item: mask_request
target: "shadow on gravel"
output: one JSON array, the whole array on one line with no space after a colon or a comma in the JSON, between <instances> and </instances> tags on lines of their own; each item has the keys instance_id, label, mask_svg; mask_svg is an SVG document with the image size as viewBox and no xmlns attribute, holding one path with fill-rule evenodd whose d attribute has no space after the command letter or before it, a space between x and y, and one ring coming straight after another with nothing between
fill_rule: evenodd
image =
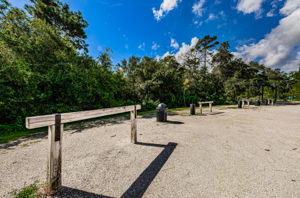
<instances>
[{"instance_id":1,"label":"shadow on gravel","mask_svg":"<svg viewBox=\"0 0 300 198\"><path fill-rule=\"evenodd\" d=\"M156 176L169 158L173 152L177 145L177 143L170 142L166 145L160 144L139 142L135 145L148 146L161 147L165 148L162 151L149 165L123 194L120 198L141 198ZM55 194L55 198L114 198L108 196L95 194L93 193L80 190L68 187L62 186L64 187L61 187L60 191L56 196Z\"/></svg>"},{"instance_id":2,"label":"shadow on gravel","mask_svg":"<svg viewBox=\"0 0 300 198\"><path fill-rule=\"evenodd\" d=\"M144 118L148 119L146 118L152 118L156 117L156 113L153 113L149 114L145 114L140 117ZM181 115L179 113L175 112L167 112L167 115L170 116Z\"/></svg>"},{"instance_id":3,"label":"shadow on gravel","mask_svg":"<svg viewBox=\"0 0 300 198\"><path fill-rule=\"evenodd\" d=\"M33 140L41 139L46 138L47 134L48 135L47 131L43 131L45 132L41 132L28 137L24 137L17 140L14 140L7 143L0 144L0 149L4 149L9 150L13 149L13 147L17 146L22 143L25 142Z\"/></svg>"},{"instance_id":4,"label":"shadow on gravel","mask_svg":"<svg viewBox=\"0 0 300 198\"><path fill-rule=\"evenodd\" d=\"M214 115L223 114L225 112L211 112L213 113L209 113L209 115Z\"/></svg>"},{"instance_id":5,"label":"shadow on gravel","mask_svg":"<svg viewBox=\"0 0 300 198\"><path fill-rule=\"evenodd\" d=\"M146 146L159 147L166 147L166 145L162 144L148 143L141 142L137 142L136 145Z\"/></svg>"},{"instance_id":6,"label":"shadow on gravel","mask_svg":"<svg viewBox=\"0 0 300 198\"><path fill-rule=\"evenodd\" d=\"M154 179L166 162L170 156L173 152L177 145L177 143L175 143L169 142L168 144L164 146L164 149L150 164L140 175L128 189L121 197L122 198L141 198ZM151 146L152 145L148 143L140 143L140 145L147 145ZM158 145L153 144L152 146L156 146Z\"/></svg>"},{"instance_id":7,"label":"shadow on gravel","mask_svg":"<svg viewBox=\"0 0 300 198\"><path fill-rule=\"evenodd\" d=\"M53 197L58 198L114 198L112 197L101 195L95 194L93 193L80 190L68 187L62 186L59 193Z\"/></svg>"},{"instance_id":8,"label":"shadow on gravel","mask_svg":"<svg viewBox=\"0 0 300 198\"><path fill-rule=\"evenodd\" d=\"M164 123L171 124L184 124L184 122L178 121L172 121L168 120Z\"/></svg>"}]
</instances>

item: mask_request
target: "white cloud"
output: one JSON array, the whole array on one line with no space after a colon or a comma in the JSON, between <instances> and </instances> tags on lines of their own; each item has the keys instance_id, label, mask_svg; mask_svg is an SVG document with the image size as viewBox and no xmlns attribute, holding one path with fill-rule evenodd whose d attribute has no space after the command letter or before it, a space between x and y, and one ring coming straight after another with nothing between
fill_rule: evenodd
<instances>
[{"instance_id":1,"label":"white cloud","mask_svg":"<svg viewBox=\"0 0 300 198\"><path fill-rule=\"evenodd\" d=\"M275 16L275 15L274 11L276 10L272 9L267 13L267 17L271 17Z\"/></svg>"},{"instance_id":2,"label":"white cloud","mask_svg":"<svg viewBox=\"0 0 300 198\"><path fill-rule=\"evenodd\" d=\"M256 13L260 13L261 11L261 7L262 3L266 0L239 0L236 9L244 13L245 14Z\"/></svg>"},{"instance_id":3,"label":"white cloud","mask_svg":"<svg viewBox=\"0 0 300 198\"><path fill-rule=\"evenodd\" d=\"M203 21L199 21L195 20L193 23L199 27L203 24Z\"/></svg>"},{"instance_id":4,"label":"white cloud","mask_svg":"<svg viewBox=\"0 0 300 198\"><path fill-rule=\"evenodd\" d=\"M272 0L271 5L272 8L271 9L269 12L267 12L266 16L268 17L272 17L277 15L277 13L278 3L282 1L283 0Z\"/></svg>"},{"instance_id":5,"label":"white cloud","mask_svg":"<svg viewBox=\"0 0 300 198\"><path fill-rule=\"evenodd\" d=\"M218 16L212 13L210 15L209 13L208 19L207 17L206 22L210 21L215 20L219 17Z\"/></svg>"},{"instance_id":6,"label":"white cloud","mask_svg":"<svg viewBox=\"0 0 300 198\"><path fill-rule=\"evenodd\" d=\"M298 69L298 64L296 64L297 61L300 62L300 26L295 24L298 24L300 19L300 2L296 3L292 0L287 0L286 4L280 11L281 13L287 15L279 21L279 25L273 29L270 33L266 35L264 39L260 40L259 42L248 45L244 45L238 48L238 55L247 61L259 59L261 64L263 64L269 67L273 67L285 69L290 71Z\"/></svg>"},{"instance_id":7,"label":"white cloud","mask_svg":"<svg viewBox=\"0 0 300 198\"><path fill-rule=\"evenodd\" d=\"M175 54L171 54L168 50L162 57L158 57L162 59L168 56L174 55Z\"/></svg>"},{"instance_id":8,"label":"white cloud","mask_svg":"<svg viewBox=\"0 0 300 198\"><path fill-rule=\"evenodd\" d=\"M197 2L195 2L192 8L192 12L198 17L201 17L203 14L204 10L203 6L205 2L205 0L200 0Z\"/></svg>"},{"instance_id":9,"label":"white cloud","mask_svg":"<svg viewBox=\"0 0 300 198\"><path fill-rule=\"evenodd\" d=\"M171 38L171 41L170 46L176 49L180 48L179 47L179 44L178 43L175 39Z\"/></svg>"},{"instance_id":10,"label":"white cloud","mask_svg":"<svg viewBox=\"0 0 300 198\"><path fill-rule=\"evenodd\" d=\"M294 57L294 58L291 59L286 61L286 62L282 67L281 69L284 71L288 72L295 71L299 68L300 60L300 51L298 51Z\"/></svg>"},{"instance_id":11,"label":"white cloud","mask_svg":"<svg viewBox=\"0 0 300 198\"><path fill-rule=\"evenodd\" d=\"M161 47L156 43L154 42L153 41L151 49L154 50L156 50Z\"/></svg>"},{"instance_id":12,"label":"white cloud","mask_svg":"<svg viewBox=\"0 0 300 198\"><path fill-rule=\"evenodd\" d=\"M152 8L153 13L156 20L158 21L163 17L169 12L172 10L177 7L179 0L163 0L163 1L160 6L160 8L161 9L157 10L154 8Z\"/></svg>"},{"instance_id":13,"label":"white cloud","mask_svg":"<svg viewBox=\"0 0 300 198\"><path fill-rule=\"evenodd\" d=\"M191 40L191 43L189 45L183 42L180 48L179 49L179 50L175 55L176 60L180 63L183 63L185 55L194 47L195 47L199 39L197 37L193 37Z\"/></svg>"},{"instance_id":14,"label":"white cloud","mask_svg":"<svg viewBox=\"0 0 300 198\"><path fill-rule=\"evenodd\" d=\"M138 46L138 49L143 50L141 51L145 51L145 43L144 42Z\"/></svg>"},{"instance_id":15,"label":"white cloud","mask_svg":"<svg viewBox=\"0 0 300 198\"><path fill-rule=\"evenodd\" d=\"M287 0L283 8L281 10L280 8L280 13L284 14L285 15L289 15L293 12L299 9L300 9L300 0Z\"/></svg>"},{"instance_id":16,"label":"white cloud","mask_svg":"<svg viewBox=\"0 0 300 198\"><path fill-rule=\"evenodd\" d=\"M197 37L193 37L190 44L186 44L184 41L181 46L177 52L178 53L171 53L168 51L162 56L159 58L165 58L167 56L175 56L176 60L180 63L183 63L184 61L185 56L197 43L199 39Z\"/></svg>"},{"instance_id":17,"label":"white cloud","mask_svg":"<svg viewBox=\"0 0 300 198\"><path fill-rule=\"evenodd\" d=\"M219 14L224 20L226 16L226 15L224 11L223 10L219 12Z\"/></svg>"}]
</instances>

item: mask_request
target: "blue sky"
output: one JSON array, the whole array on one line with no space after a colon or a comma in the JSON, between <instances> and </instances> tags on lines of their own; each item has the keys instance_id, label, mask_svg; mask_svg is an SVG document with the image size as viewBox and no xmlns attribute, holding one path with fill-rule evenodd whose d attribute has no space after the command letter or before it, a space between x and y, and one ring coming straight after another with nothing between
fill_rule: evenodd
<instances>
[{"instance_id":1,"label":"blue sky","mask_svg":"<svg viewBox=\"0 0 300 198\"><path fill-rule=\"evenodd\" d=\"M88 21L89 25L86 31L88 36L89 52L91 56L95 57L107 47L112 48L113 52L112 56L115 64L124 58L127 58L133 55L138 56L162 56L166 53L177 55L185 52L197 39L207 35L216 35L219 41L229 41L231 46L231 50L235 51L235 55L242 58L247 61L256 60L270 67L281 68L286 71L296 70L300 61L300 29L297 24L300 19L300 0L146 0L62 0L70 5L71 9L81 11L85 19ZM13 5L19 7L23 7L27 0L9 0Z\"/></svg>"}]
</instances>

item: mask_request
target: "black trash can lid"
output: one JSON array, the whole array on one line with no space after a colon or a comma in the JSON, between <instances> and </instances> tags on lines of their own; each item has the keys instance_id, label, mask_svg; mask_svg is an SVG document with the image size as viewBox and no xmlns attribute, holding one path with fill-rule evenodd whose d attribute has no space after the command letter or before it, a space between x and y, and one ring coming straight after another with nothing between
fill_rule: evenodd
<instances>
[{"instance_id":1,"label":"black trash can lid","mask_svg":"<svg viewBox=\"0 0 300 198\"><path fill-rule=\"evenodd\" d=\"M159 110L163 110L167 108L167 105L163 103L160 103L157 107L156 109Z\"/></svg>"}]
</instances>

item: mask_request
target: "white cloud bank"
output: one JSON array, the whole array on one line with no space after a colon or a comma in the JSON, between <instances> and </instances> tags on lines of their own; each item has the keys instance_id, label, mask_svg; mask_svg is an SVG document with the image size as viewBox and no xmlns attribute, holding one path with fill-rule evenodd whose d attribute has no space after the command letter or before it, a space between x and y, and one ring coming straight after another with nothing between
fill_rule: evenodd
<instances>
[{"instance_id":1,"label":"white cloud bank","mask_svg":"<svg viewBox=\"0 0 300 198\"><path fill-rule=\"evenodd\" d=\"M245 14L255 13L255 12L257 13L261 11L261 7L262 3L266 0L239 0L236 9L244 13Z\"/></svg>"},{"instance_id":2,"label":"white cloud bank","mask_svg":"<svg viewBox=\"0 0 300 198\"><path fill-rule=\"evenodd\" d=\"M286 72L297 70L300 62L300 25L298 25L300 20L300 0L287 0L284 6L280 11L285 17L280 20L278 26L271 30L271 32L265 36L265 38L256 43L251 44L242 46L238 48L237 56L242 57L244 60L249 61L257 59L260 59L260 63L265 65L269 67L273 67L280 68Z\"/></svg>"},{"instance_id":3,"label":"white cloud bank","mask_svg":"<svg viewBox=\"0 0 300 198\"><path fill-rule=\"evenodd\" d=\"M287 0L284 6L280 11L281 13L285 15L289 15L293 12L299 9L300 9L300 0Z\"/></svg>"},{"instance_id":4,"label":"white cloud bank","mask_svg":"<svg viewBox=\"0 0 300 198\"><path fill-rule=\"evenodd\" d=\"M162 20L160 19L166 15L166 14L172 10L177 7L179 0L163 0L163 1L160 6L160 8L161 9L157 10L154 8L152 8L153 13L155 18L157 21Z\"/></svg>"}]
</instances>

